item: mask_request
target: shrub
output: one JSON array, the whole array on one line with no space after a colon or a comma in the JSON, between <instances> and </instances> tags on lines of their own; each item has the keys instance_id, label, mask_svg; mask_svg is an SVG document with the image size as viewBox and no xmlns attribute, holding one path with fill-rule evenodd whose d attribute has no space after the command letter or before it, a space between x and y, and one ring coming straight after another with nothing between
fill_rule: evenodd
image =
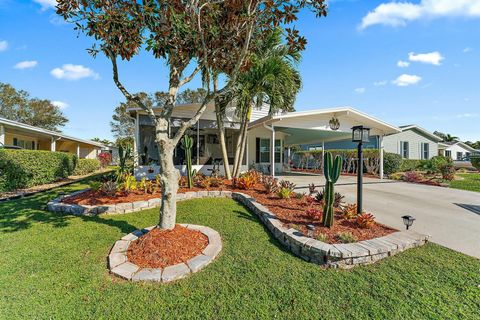
<instances>
[{"instance_id":1,"label":"shrub","mask_svg":"<svg viewBox=\"0 0 480 320\"><path fill-rule=\"evenodd\" d=\"M451 181L454 179L455 175L455 168L453 162L450 161L439 165L438 169L442 175L442 178L445 180Z\"/></svg>"},{"instance_id":2,"label":"shrub","mask_svg":"<svg viewBox=\"0 0 480 320\"><path fill-rule=\"evenodd\" d=\"M345 196L344 196L338 192L337 191L334 195L334 202L333 204L334 208L340 208L342 203L344 203L344 200Z\"/></svg>"},{"instance_id":3,"label":"shrub","mask_svg":"<svg viewBox=\"0 0 480 320\"><path fill-rule=\"evenodd\" d=\"M400 171L404 172L408 171L412 171L417 169L421 166L422 162L422 160L404 159L402 159L402 162L400 167Z\"/></svg>"},{"instance_id":4,"label":"shrub","mask_svg":"<svg viewBox=\"0 0 480 320\"><path fill-rule=\"evenodd\" d=\"M281 187L277 193L278 196L282 199L290 199L293 193L293 190L289 189L290 188Z\"/></svg>"},{"instance_id":5,"label":"shrub","mask_svg":"<svg viewBox=\"0 0 480 320\"><path fill-rule=\"evenodd\" d=\"M104 168L108 166L112 161L112 157L110 153L108 152L101 152L97 157L100 162L101 167Z\"/></svg>"},{"instance_id":6,"label":"shrub","mask_svg":"<svg viewBox=\"0 0 480 320\"><path fill-rule=\"evenodd\" d=\"M347 232L341 232L336 235L336 237L340 242L345 243L351 243L359 241L357 240L359 239L352 234L353 233Z\"/></svg>"},{"instance_id":7,"label":"shrub","mask_svg":"<svg viewBox=\"0 0 480 320\"><path fill-rule=\"evenodd\" d=\"M109 196L113 196L116 194L118 186L116 182L114 181L108 181L104 183L103 183L101 188L102 192L103 192Z\"/></svg>"},{"instance_id":8,"label":"shrub","mask_svg":"<svg viewBox=\"0 0 480 320\"><path fill-rule=\"evenodd\" d=\"M349 219L347 220L353 219L357 217L357 205L355 204L349 204L343 208L342 213L342 217L345 219Z\"/></svg>"},{"instance_id":9,"label":"shrub","mask_svg":"<svg viewBox=\"0 0 480 320\"><path fill-rule=\"evenodd\" d=\"M317 240L323 242L327 242L328 240L328 236L326 234L320 233L316 235L315 238Z\"/></svg>"},{"instance_id":10,"label":"shrub","mask_svg":"<svg viewBox=\"0 0 480 320\"><path fill-rule=\"evenodd\" d=\"M388 175L398 172L400 170L402 163L402 158L400 155L392 153L385 153L384 156L384 173Z\"/></svg>"},{"instance_id":11,"label":"shrub","mask_svg":"<svg viewBox=\"0 0 480 320\"><path fill-rule=\"evenodd\" d=\"M318 203L322 203L324 200L325 189L322 189L322 191L320 191L316 194L315 199Z\"/></svg>"},{"instance_id":12,"label":"shrub","mask_svg":"<svg viewBox=\"0 0 480 320\"><path fill-rule=\"evenodd\" d=\"M179 180L179 187L183 187L184 188L188 186L188 177L186 176L181 176Z\"/></svg>"},{"instance_id":13,"label":"shrub","mask_svg":"<svg viewBox=\"0 0 480 320\"><path fill-rule=\"evenodd\" d=\"M309 194L312 195L316 193L317 191L316 192L316 187L314 183L312 183L308 185L309 190Z\"/></svg>"},{"instance_id":14,"label":"shrub","mask_svg":"<svg viewBox=\"0 0 480 320\"><path fill-rule=\"evenodd\" d=\"M76 167L73 173L75 175L88 175L86 174L92 173L100 169L100 161L96 159L79 159Z\"/></svg>"},{"instance_id":15,"label":"shrub","mask_svg":"<svg viewBox=\"0 0 480 320\"><path fill-rule=\"evenodd\" d=\"M356 222L362 228L370 228L374 225L375 221L375 219L373 215L369 213L363 213L359 215L358 214Z\"/></svg>"},{"instance_id":16,"label":"shrub","mask_svg":"<svg viewBox=\"0 0 480 320\"><path fill-rule=\"evenodd\" d=\"M123 190L127 193L129 193L137 189L137 183L136 179L132 174L128 173L123 176Z\"/></svg>"},{"instance_id":17,"label":"shrub","mask_svg":"<svg viewBox=\"0 0 480 320\"><path fill-rule=\"evenodd\" d=\"M90 189L95 192L99 191L101 189L102 185L103 184L99 181L91 181L89 184Z\"/></svg>"},{"instance_id":18,"label":"shrub","mask_svg":"<svg viewBox=\"0 0 480 320\"><path fill-rule=\"evenodd\" d=\"M0 191L10 191L22 188L27 188L43 184L51 183L60 179L65 178L72 174L77 163L77 159L75 155L66 153L34 150L24 150L2 149L0 152Z\"/></svg>"},{"instance_id":19,"label":"shrub","mask_svg":"<svg viewBox=\"0 0 480 320\"><path fill-rule=\"evenodd\" d=\"M234 184L237 188L245 190L248 190L253 189L257 181L255 176L247 175L245 175L241 177L234 180Z\"/></svg>"},{"instance_id":20,"label":"shrub","mask_svg":"<svg viewBox=\"0 0 480 320\"><path fill-rule=\"evenodd\" d=\"M403 177L404 181L408 182L417 183L421 182L423 180L423 176L421 173L414 171L409 171L405 173Z\"/></svg>"},{"instance_id":21,"label":"shrub","mask_svg":"<svg viewBox=\"0 0 480 320\"><path fill-rule=\"evenodd\" d=\"M322 218L322 212L319 210L314 208L310 208L305 211L305 215L309 218L313 220L321 220Z\"/></svg>"},{"instance_id":22,"label":"shrub","mask_svg":"<svg viewBox=\"0 0 480 320\"><path fill-rule=\"evenodd\" d=\"M278 190L278 180L270 176L264 176L262 180L262 183L264 187L267 194L269 194L276 193Z\"/></svg>"},{"instance_id":23,"label":"shrub","mask_svg":"<svg viewBox=\"0 0 480 320\"><path fill-rule=\"evenodd\" d=\"M478 170L480 170L480 155L474 155L476 156L472 156L470 160L473 167L474 167Z\"/></svg>"}]
</instances>

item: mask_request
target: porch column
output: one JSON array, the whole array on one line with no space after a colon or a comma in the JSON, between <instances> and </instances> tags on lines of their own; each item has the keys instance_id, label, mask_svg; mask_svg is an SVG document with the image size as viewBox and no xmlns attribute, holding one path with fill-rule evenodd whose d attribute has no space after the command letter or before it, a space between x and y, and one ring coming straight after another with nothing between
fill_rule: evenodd
<instances>
[{"instance_id":1,"label":"porch column","mask_svg":"<svg viewBox=\"0 0 480 320\"><path fill-rule=\"evenodd\" d=\"M56 139L57 138L53 137L51 139L51 151L54 152L56 151Z\"/></svg>"},{"instance_id":2,"label":"porch column","mask_svg":"<svg viewBox=\"0 0 480 320\"><path fill-rule=\"evenodd\" d=\"M271 176L274 177L275 175L275 129L273 125L272 124L271 131Z\"/></svg>"},{"instance_id":3,"label":"porch column","mask_svg":"<svg viewBox=\"0 0 480 320\"><path fill-rule=\"evenodd\" d=\"M380 135L379 138L379 144L380 162L380 169L379 176L380 174L380 179L384 180L384 150L383 135Z\"/></svg>"},{"instance_id":4,"label":"porch column","mask_svg":"<svg viewBox=\"0 0 480 320\"><path fill-rule=\"evenodd\" d=\"M287 149L287 163L286 163L290 171L291 167L290 169L291 157L291 149L290 145Z\"/></svg>"},{"instance_id":5,"label":"porch column","mask_svg":"<svg viewBox=\"0 0 480 320\"><path fill-rule=\"evenodd\" d=\"M5 145L5 129L3 125L0 125L0 145Z\"/></svg>"},{"instance_id":6,"label":"porch column","mask_svg":"<svg viewBox=\"0 0 480 320\"><path fill-rule=\"evenodd\" d=\"M79 160L80 156L80 144L77 144L77 157Z\"/></svg>"}]
</instances>

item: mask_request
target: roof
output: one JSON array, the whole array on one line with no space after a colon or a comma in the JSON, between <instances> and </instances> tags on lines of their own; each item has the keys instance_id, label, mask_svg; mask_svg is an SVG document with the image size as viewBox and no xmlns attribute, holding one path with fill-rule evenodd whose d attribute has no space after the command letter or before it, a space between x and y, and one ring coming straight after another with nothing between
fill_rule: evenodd
<instances>
[{"instance_id":1,"label":"roof","mask_svg":"<svg viewBox=\"0 0 480 320\"><path fill-rule=\"evenodd\" d=\"M445 142L444 143L443 141L439 143L439 146L441 146L446 148L456 145L462 146L461 147L472 152L476 152L480 151L473 148L465 143L461 141Z\"/></svg>"},{"instance_id":2,"label":"roof","mask_svg":"<svg viewBox=\"0 0 480 320\"><path fill-rule=\"evenodd\" d=\"M399 127L403 130L401 131L410 130L416 130L431 138L431 139L436 141L438 142L442 141L442 138L439 137L425 129L417 125L413 124L409 125L407 125L401 126Z\"/></svg>"},{"instance_id":3,"label":"roof","mask_svg":"<svg viewBox=\"0 0 480 320\"><path fill-rule=\"evenodd\" d=\"M351 107L339 107L335 108L327 108L308 111L292 112L282 114L270 115L257 120L250 123L249 128L254 128L266 124L274 124L282 127L287 125L291 127L303 128L299 123L303 121L306 124L308 129L316 129L312 126L308 127L310 125L318 119L323 118L336 117L340 119L346 117L356 124L361 124L370 127L372 130L382 134L391 134L401 132L401 129L384 121L357 110ZM314 125L318 126L318 122ZM351 131L349 127L347 131ZM324 128L323 130L330 130Z\"/></svg>"},{"instance_id":4,"label":"roof","mask_svg":"<svg viewBox=\"0 0 480 320\"><path fill-rule=\"evenodd\" d=\"M0 117L0 123L12 127L22 129L28 131L34 132L40 134L49 135L54 137L61 138L74 141L92 145L100 147L105 147L102 143L97 142L73 137L58 132L37 127L22 123L4 118Z\"/></svg>"}]
</instances>

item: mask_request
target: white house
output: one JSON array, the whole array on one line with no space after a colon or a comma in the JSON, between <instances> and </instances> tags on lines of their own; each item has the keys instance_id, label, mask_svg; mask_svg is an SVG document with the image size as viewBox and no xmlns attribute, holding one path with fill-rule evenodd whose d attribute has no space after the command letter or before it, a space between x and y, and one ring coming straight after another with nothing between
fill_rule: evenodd
<instances>
[{"instance_id":1,"label":"white house","mask_svg":"<svg viewBox=\"0 0 480 320\"><path fill-rule=\"evenodd\" d=\"M289 156L289 146L313 143L319 141L326 142L346 140L352 136L351 127L358 125L364 125L371 128L371 134L379 137L379 149L383 150L383 138L387 135L400 132L399 128L349 107L345 107L298 112L273 115L268 115L268 107L253 111L248 130L247 148L242 164L242 170L247 170L250 166L254 166L260 170L274 175L283 171ZM214 163L220 163L222 159L217 136L216 121L213 105L209 105L197 125L187 133L195 140L193 151L193 168L208 175ZM159 172L157 147L155 141L153 121L142 109L135 108L127 110L135 121L135 148L136 156L135 174L137 178L144 177L152 178ZM235 116L234 108L230 106L227 110L225 122L227 151L231 161L234 157L234 146L239 130L239 124ZM170 129L173 135L182 121L191 118L199 107L199 104L187 104L174 107ZM173 155L175 164L181 172L185 171L183 150L178 146ZM338 119L340 123L339 129L331 129L329 123L332 118ZM380 172L383 177L383 160Z\"/></svg>"},{"instance_id":2,"label":"white house","mask_svg":"<svg viewBox=\"0 0 480 320\"><path fill-rule=\"evenodd\" d=\"M439 145L439 154L450 158L455 161L468 161L470 156L478 151L464 143L460 141L455 141L453 142L441 142Z\"/></svg>"},{"instance_id":3,"label":"white house","mask_svg":"<svg viewBox=\"0 0 480 320\"><path fill-rule=\"evenodd\" d=\"M409 125L405 126L400 126L401 132L384 137L385 151L387 152L400 154L405 159L426 160L438 155L438 149L439 143L442 139L417 125Z\"/></svg>"}]
</instances>

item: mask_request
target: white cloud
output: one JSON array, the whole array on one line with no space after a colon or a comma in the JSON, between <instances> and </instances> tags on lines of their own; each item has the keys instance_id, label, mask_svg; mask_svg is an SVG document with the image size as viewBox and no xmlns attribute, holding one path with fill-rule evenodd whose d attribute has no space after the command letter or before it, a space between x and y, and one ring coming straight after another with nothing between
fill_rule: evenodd
<instances>
[{"instance_id":1,"label":"white cloud","mask_svg":"<svg viewBox=\"0 0 480 320\"><path fill-rule=\"evenodd\" d=\"M89 68L82 65L65 64L60 68L56 68L50 71L52 76L58 79L72 80L76 80L90 77L94 79L99 79L99 75Z\"/></svg>"},{"instance_id":2,"label":"white cloud","mask_svg":"<svg viewBox=\"0 0 480 320\"><path fill-rule=\"evenodd\" d=\"M467 53L473 51L473 48L469 47L467 47L463 49L463 53Z\"/></svg>"},{"instance_id":3,"label":"white cloud","mask_svg":"<svg viewBox=\"0 0 480 320\"><path fill-rule=\"evenodd\" d=\"M374 82L374 86L378 87L379 86L384 86L389 82L385 80L384 81L380 81Z\"/></svg>"},{"instance_id":4,"label":"white cloud","mask_svg":"<svg viewBox=\"0 0 480 320\"><path fill-rule=\"evenodd\" d=\"M397 66L401 68L405 68L409 66L410 64L409 62L400 60L400 61L397 62Z\"/></svg>"},{"instance_id":5,"label":"white cloud","mask_svg":"<svg viewBox=\"0 0 480 320\"><path fill-rule=\"evenodd\" d=\"M403 74L398 77L398 78L391 82L396 85L403 87L412 85L416 84L422 80L422 78L421 77L416 75Z\"/></svg>"},{"instance_id":6,"label":"white cloud","mask_svg":"<svg viewBox=\"0 0 480 320\"><path fill-rule=\"evenodd\" d=\"M67 108L68 106L69 108L69 104L65 102L59 101L52 101L51 103L55 106L56 106L62 110Z\"/></svg>"},{"instance_id":7,"label":"white cloud","mask_svg":"<svg viewBox=\"0 0 480 320\"><path fill-rule=\"evenodd\" d=\"M364 88L356 88L354 91L355 93L362 94L366 92L366 89Z\"/></svg>"},{"instance_id":8,"label":"white cloud","mask_svg":"<svg viewBox=\"0 0 480 320\"><path fill-rule=\"evenodd\" d=\"M8 42L5 40L0 40L0 52L7 50L8 46Z\"/></svg>"},{"instance_id":9,"label":"white cloud","mask_svg":"<svg viewBox=\"0 0 480 320\"><path fill-rule=\"evenodd\" d=\"M463 114L458 114L454 117L459 118L475 118L479 116L479 114L475 113L461 113Z\"/></svg>"},{"instance_id":10,"label":"white cloud","mask_svg":"<svg viewBox=\"0 0 480 320\"><path fill-rule=\"evenodd\" d=\"M57 1L55 0L35 0L33 1L41 5L42 10L46 10L51 8L55 8L56 4L57 6Z\"/></svg>"},{"instance_id":11,"label":"white cloud","mask_svg":"<svg viewBox=\"0 0 480 320\"><path fill-rule=\"evenodd\" d=\"M20 70L26 69L33 68L37 66L38 62L34 60L25 60L27 61L22 61L16 64L15 64L14 68L17 69L22 69Z\"/></svg>"},{"instance_id":12,"label":"white cloud","mask_svg":"<svg viewBox=\"0 0 480 320\"><path fill-rule=\"evenodd\" d=\"M364 29L370 26L379 24L396 27L405 26L408 22L423 19L431 19L445 17L480 17L480 0L421 0L420 3L404 2L396 2L382 3L364 17L358 29Z\"/></svg>"},{"instance_id":13,"label":"white cloud","mask_svg":"<svg viewBox=\"0 0 480 320\"><path fill-rule=\"evenodd\" d=\"M409 53L409 60L413 62L418 62L427 64L438 65L436 66L441 65L441 61L445 59L438 51L433 52L420 54L416 54L412 52Z\"/></svg>"}]
</instances>

